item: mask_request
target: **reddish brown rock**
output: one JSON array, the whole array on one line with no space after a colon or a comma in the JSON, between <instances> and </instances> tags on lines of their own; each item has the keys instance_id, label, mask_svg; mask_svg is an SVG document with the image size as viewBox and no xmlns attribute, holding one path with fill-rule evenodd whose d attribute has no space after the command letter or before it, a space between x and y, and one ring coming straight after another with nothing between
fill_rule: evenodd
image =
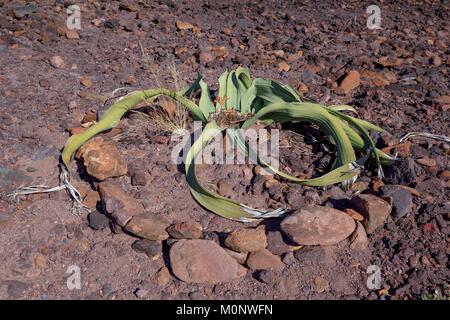
<instances>
[{"instance_id":1,"label":"reddish brown rock","mask_svg":"<svg viewBox=\"0 0 450 320\"><path fill-rule=\"evenodd\" d=\"M266 236L267 236L267 243L268 241L267 249L271 252L277 255L281 255L287 252L292 250L292 246L287 243L286 242L284 238L285 236L279 231L269 231Z\"/></svg>"},{"instance_id":2,"label":"reddish brown rock","mask_svg":"<svg viewBox=\"0 0 450 320\"><path fill-rule=\"evenodd\" d=\"M183 281L193 283L199 283L214 284L227 282L245 275L245 269L236 262L226 251L213 241L207 240L182 240L175 243L170 250L170 262L173 273L178 278Z\"/></svg>"},{"instance_id":3,"label":"reddish brown rock","mask_svg":"<svg viewBox=\"0 0 450 320\"><path fill-rule=\"evenodd\" d=\"M167 231L172 238L181 239L197 239L201 237L202 233L202 227L199 223L192 221L189 221L185 222L179 222L172 225L168 228L167 227Z\"/></svg>"},{"instance_id":4,"label":"reddish brown rock","mask_svg":"<svg viewBox=\"0 0 450 320\"><path fill-rule=\"evenodd\" d=\"M364 219L364 218L361 214L354 210L350 208L346 208L348 209L345 209L345 212L351 217L355 220L358 221L363 221Z\"/></svg>"},{"instance_id":5,"label":"reddish brown rock","mask_svg":"<svg viewBox=\"0 0 450 320\"><path fill-rule=\"evenodd\" d=\"M87 88L91 88L93 84L91 77L87 76L83 76L82 78L81 76L80 82L83 86Z\"/></svg>"},{"instance_id":6,"label":"reddish brown rock","mask_svg":"<svg viewBox=\"0 0 450 320\"><path fill-rule=\"evenodd\" d=\"M450 105L450 96L441 96L435 100L437 101L437 102L441 104L448 105Z\"/></svg>"},{"instance_id":7,"label":"reddish brown rock","mask_svg":"<svg viewBox=\"0 0 450 320\"><path fill-rule=\"evenodd\" d=\"M134 235L145 239L157 241L161 241L167 239L169 235L166 230L170 224L169 220L162 216L160 216L150 213L144 213L146 214L137 215L133 216L130 220L125 226L124 230Z\"/></svg>"},{"instance_id":8,"label":"reddish brown rock","mask_svg":"<svg viewBox=\"0 0 450 320\"><path fill-rule=\"evenodd\" d=\"M384 67L394 67L401 66L404 62L404 60L400 58L391 56L383 56L378 59L378 63Z\"/></svg>"},{"instance_id":9,"label":"reddish brown rock","mask_svg":"<svg viewBox=\"0 0 450 320\"><path fill-rule=\"evenodd\" d=\"M288 72L290 69L289 63L288 65L286 62L280 62L278 66L278 70L284 72Z\"/></svg>"},{"instance_id":10,"label":"reddish brown rock","mask_svg":"<svg viewBox=\"0 0 450 320\"><path fill-rule=\"evenodd\" d=\"M378 227L382 226L390 214L392 209L391 205L383 199L373 195L369 194L362 194L356 196L352 198L351 203L353 208L364 216L364 221L362 222L365 228L367 233L371 233L375 231Z\"/></svg>"},{"instance_id":11,"label":"reddish brown rock","mask_svg":"<svg viewBox=\"0 0 450 320\"><path fill-rule=\"evenodd\" d=\"M247 228L242 230L233 231L225 240L225 245L229 248L235 251L240 252L252 252L261 250L267 247L267 239L264 230L260 229Z\"/></svg>"},{"instance_id":12,"label":"reddish brown rock","mask_svg":"<svg viewBox=\"0 0 450 320\"><path fill-rule=\"evenodd\" d=\"M250 253L247 260L247 265L252 271L259 270L267 269L280 271L285 267L279 256L273 254L266 249L262 249L262 250Z\"/></svg>"},{"instance_id":13,"label":"reddish brown rock","mask_svg":"<svg viewBox=\"0 0 450 320\"><path fill-rule=\"evenodd\" d=\"M187 22L181 20L177 20L176 23L177 29L180 30L189 30L194 28L194 25L191 24Z\"/></svg>"},{"instance_id":14,"label":"reddish brown rock","mask_svg":"<svg viewBox=\"0 0 450 320\"><path fill-rule=\"evenodd\" d=\"M166 267L162 267L155 275L155 277L159 285L163 287L167 285L168 285L171 280L172 276L171 276L168 268Z\"/></svg>"},{"instance_id":15,"label":"reddish brown rock","mask_svg":"<svg viewBox=\"0 0 450 320\"><path fill-rule=\"evenodd\" d=\"M120 226L124 227L131 218L136 215L142 214L144 210L143 206L138 202L138 200L128 195L122 190L120 186L107 182L101 182L98 187L104 211Z\"/></svg>"},{"instance_id":16,"label":"reddish brown rock","mask_svg":"<svg viewBox=\"0 0 450 320\"><path fill-rule=\"evenodd\" d=\"M233 185L229 182L226 180L221 180L218 184L218 193L223 196L226 197L232 197L233 195Z\"/></svg>"},{"instance_id":17,"label":"reddish brown rock","mask_svg":"<svg viewBox=\"0 0 450 320\"><path fill-rule=\"evenodd\" d=\"M74 135L82 133L88 129L81 127L77 127L69 129L70 134L73 135Z\"/></svg>"},{"instance_id":18,"label":"reddish brown rock","mask_svg":"<svg viewBox=\"0 0 450 320\"><path fill-rule=\"evenodd\" d=\"M363 225L358 221L357 224L356 229L350 238L350 248L354 250L356 250L363 251L368 249L368 240L366 232Z\"/></svg>"},{"instance_id":19,"label":"reddish brown rock","mask_svg":"<svg viewBox=\"0 0 450 320\"><path fill-rule=\"evenodd\" d=\"M72 40L76 40L80 39L78 32L74 29L70 29L65 32L65 34L67 39Z\"/></svg>"},{"instance_id":20,"label":"reddish brown rock","mask_svg":"<svg viewBox=\"0 0 450 320\"><path fill-rule=\"evenodd\" d=\"M361 81L362 83L371 87L383 87L389 85L390 83L389 79L382 73L368 70L365 70L361 72Z\"/></svg>"},{"instance_id":21,"label":"reddish brown rock","mask_svg":"<svg viewBox=\"0 0 450 320\"><path fill-rule=\"evenodd\" d=\"M287 217L282 221L281 226L282 231L293 241L300 245L333 245L347 238L355 229L355 221L346 213L329 207L313 205L300 209L295 213Z\"/></svg>"},{"instance_id":22,"label":"reddish brown rock","mask_svg":"<svg viewBox=\"0 0 450 320\"><path fill-rule=\"evenodd\" d=\"M90 124L97 121L97 114L93 112L92 112L84 115L82 121L81 120L82 125Z\"/></svg>"},{"instance_id":23,"label":"reddish brown rock","mask_svg":"<svg viewBox=\"0 0 450 320\"><path fill-rule=\"evenodd\" d=\"M415 161L421 165L428 167L436 167L437 165L437 164L436 160L431 158L425 157L418 159Z\"/></svg>"},{"instance_id":24,"label":"reddish brown rock","mask_svg":"<svg viewBox=\"0 0 450 320\"><path fill-rule=\"evenodd\" d=\"M347 94L358 87L360 84L360 76L359 72L355 70L351 70L342 81L339 86L336 90L336 93L341 94Z\"/></svg>"},{"instance_id":25,"label":"reddish brown rock","mask_svg":"<svg viewBox=\"0 0 450 320\"><path fill-rule=\"evenodd\" d=\"M93 190L90 190L86 195L83 200L83 205L84 205L88 208L96 208L97 203L100 201L100 197L99 193Z\"/></svg>"},{"instance_id":26,"label":"reddish brown rock","mask_svg":"<svg viewBox=\"0 0 450 320\"><path fill-rule=\"evenodd\" d=\"M113 140L105 140L103 137L99 136L91 139L80 148L76 154L76 157L83 160L86 169L89 174L100 180L104 180L111 177L115 177L125 175L128 171L126 163L120 155L115 143Z\"/></svg>"}]
</instances>

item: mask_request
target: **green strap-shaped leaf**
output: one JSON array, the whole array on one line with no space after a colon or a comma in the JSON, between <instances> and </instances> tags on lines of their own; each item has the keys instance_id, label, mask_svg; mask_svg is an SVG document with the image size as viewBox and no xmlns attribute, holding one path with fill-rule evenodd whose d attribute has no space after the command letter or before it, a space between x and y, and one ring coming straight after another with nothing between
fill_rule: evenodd
<instances>
[{"instance_id":1,"label":"green strap-shaped leaf","mask_svg":"<svg viewBox=\"0 0 450 320\"><path fill-rule=\"evenodd\" d=\"M284 87L284 86L273 80L269 80L260 78L256 78L253 83L256 89L256 96L263 99L269 103L286 102L294 102L299 101L298 95L294 94L289 90Z\"/></svg>"},{"instance_id":2,"label":"green strap-shaped leaf","mask_svg":"<svg viewBox=\"0 0 450 320\"><path fill-rule=\"evenodd\" d=\"M193 197L205 208L217 214L226 218L242 221L248 221L253 219L257 219L269 217L275 217L284 214L284 210L280 209L270 211L258 210L239 203L221 196L206 189L199 181L196 175L195 168L195 161L203 149L217 134L221 134L222 130L214 121L207 123L199 138L194 142L187 155L185 161L185 169L188 181Z\"/></svg>"},{"instance_id":3,"label":"green strap-shaped leaf","mask_svg":"<svg viewBox=\"0 0 450 320\"><path fill-rule=\"evenodd\" d=\"M236 70L236 75L239 80L243 83L246 89L250 87L252 83L252 78L251 80L250 74L248 68L238 67Z\"/></svg>"},{"instance_id":4,"label":"green strap-shaped leaf","mask_svg":"<svg viewBox=\"0 0 450 320\"><path fill-rule=\"evenodd\" d=\"M394 160L391 157L380 150L377 149L373 140L365 127L361 123L361 121L338 111L333 110L331 113L340 118L344 120L356 128L360 133L362 137L366 142L369 145L365 147L365 151L371 153L372 157L374 158L377 165L381 165L380 155L385 162Z\"/></svg>"},{"instance_id":5,"label":"green strap-shaped leaf","mask_svg":"<svg viewBox=\"0 0 450 320\"><path fill-rule=\"evenodd\" d=\"M210 96L210 94L208 86L203 80L200 80L199 84L201 88L201 94L199 102L199 107L201 110L205 118L208 119L210 114L215 112L215 108Z\"/></svg>"},{"instance_id":6,"label":"green strap-shaped leaf","mask_svg":"<svg viewBox=\"0 0 450 320\"><path fill-rule=\"evenodd\" d=\"M244 113L249 113L256 109L259 110L261 106L256 106L255 100L256 98L257 90L253 83L246 89L241 98L241 112ZM263 99L259 101L263 102Z\"/></svg>"},{"instance_id":7,"label":"green strap-shaped leaf","mask_svg":"<svg viewBox=\"0 0 450 320\"><path fill-rule=\"evenodd\" d=\"M63 163L68 167L71 160L75 152L86 142L97 134L115 127L125 113L143 101L152 101L158 97L164 95L172 98L188 109L196 120L207 121L200 109L196 104L185 97L180 95L173 91L162 88L158 88L132 92L112 105L100 120L99 122L92 126L82 133L70 137L65 144L62 154Z\"/></svg>"},{"instance_id":8,"label":"green strap-shaped leaf","mask_svg":"<svg viewBox=\"0 0 450 320\"><path fill-rule=\"evenodd\" d=\"M231 71L228 76L227 81L227 94L226 92L227 100L226 108L227 110L231 109L240 110L240 102L239 85L237 77L235 71Z\"/></svg>"},{"instance_id":9,"label":"green strap-shaped leaf","mask_svg":"<svg viewBox=\"0 0 450 320\"><path fill-rule=\"evenodd\" d=\"M323 186L346 181L353 178L357 173L354 171L356 158L351 143L344 130L339 120L329 114L323 107L309 103L296 102L294 103L283 103L270 104L266 106L253 117L247 120L242 127L244 129L248 128L258 120L263 120L269 118L277 122L298 121L307 121L315 124L331 138L335 141L337 150L336 159L331 172L320 177L312 179L301 179L282 172L274 168L259 158L263 165L267 166L272 172L288 180L311 186ZM248 145L244 148L248 151Z\"/></svg>"},{"instance_id":10,"label":"green strap-shaped leaf","mask_svg":"<svg viewBox=\"0 0 450 320\"><path fill-rule=\"evenodd\" d=\"M203 76L199 74L196 79L192 84L181 90L176 93L182 96L188 96L200 88L200 82L203 78Z\"/></svg>"},{"instance_id":11,"label":"green strap-shaped leaf","mask_svg":"<svg viewBox=\"0 0 450 320\"><path fill-rule=\"evenodd\" d=\"M219 88L216 105L216 112L227 109L227 87L228 71L225 71L219 78Z\"/></svg>"},{"instance_id":12,"label":"green strap-shaped leaf","mask_svg":"<svg viewBox=\"0 0 450 320\"><path fill-rule=\"evenodd\" d=\"M350 142L339 120L332 116L325 108L320 105L307 102L296 102L290 103L283 102L279 103L274 103L267 105L251 118L244 122L242 128L244 129L248 128L257 121L260 120L270 119L281 123L291 121L300 120L310 122L316 124L328 136L335 140L337 151L337 156L334 168L350 163L356 160L354 152Z\"/></svg>"}]
</instances>

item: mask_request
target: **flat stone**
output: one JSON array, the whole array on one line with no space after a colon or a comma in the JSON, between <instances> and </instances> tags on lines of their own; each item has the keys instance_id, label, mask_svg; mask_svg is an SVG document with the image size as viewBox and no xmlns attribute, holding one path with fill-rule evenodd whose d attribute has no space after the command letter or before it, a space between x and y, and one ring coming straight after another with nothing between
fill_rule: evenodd
<instances>
[{"instance_id":1,"label":"flat stone","mask_svg":"<svg viewBox=\"0 0 450 320\"><path fill-rule=\"evenodd\" d=\"M0 167L0 193L8 193L15 190L22 185L27 185L32 183L33 179L21 171L3 167Z\"/></svg>"},{"instance_id":2,"label":"flat stone","mask_svg":"<svg viewBox=\"0 0 450 320\"><path fill-rule=\"evenodd\" d=\"M94 211L89 213L88 218L89 225L92 229L96 230L100 230L104 229L109 226L109 222L110 220L103 214L97 211Z\"/></svg>"},{"instance_id":3,"label":"flat stone","mask_svg":"<svg viewBox=\"0 0 450 320\"><path fill-rule=\"evenodd\" d=\"M381 189L383 195L391 197L392 199L394 211L395 216L399 218L406 216L411 210L413 205L413 200L411 192L400 186L396 185L384 185Z\"/></svg>"},{"instance_id":4,"label":"flat stone","mask_svg":"<svg viewBox=\"0 0 450 320\"><path fill-rule=\"evenodd\" d=\"M170 250L170 262L172 270L176 277L183 281L191 283L198 283L215 284L228 282L243 276L246 272L244 268L237 263L226 251L213 241L196 239L194 240L181 240L174 244Z\"/></svg>"},{"instance_id":5,"label":"flat stone","mask_svg":"<svg viewBox=\"0 0 450 320\"><path fill-rule=\"evenodd\" d=\"M98 187L102 203L103 210L114 220L114 222L123 227L127 224L131 217L144 213L144 209L142 205L138 201L138 200L128 195L122 190L120 186L107 182L101 182Z\"/></svg>"},{"instance_id":6,"label":"flat stone","mask_svg":"<svg viewBox=\"0 0 450 320\"><path fill-rule=\"evenodd\" d=\"M159 286L163 287L168 285L171 281L172 277L168 268L166 267L162 267L162 268L158 270L158 271L155 275L155 277L157 281Z\"/></svg>"},{"instance_id":7,"label":"flat stone","mask_svg":"<svg viewBox=\"0 0 450 320\"><path fill-rule=\"evenodd\" d=\"M281 224L281 229L291 240L300 245L334 245L347 238L355 229L355 223L353 219L344 212L328 207L313 205L301 209L284 219Z\"/></svg>"},{"instance_id":8,"label":"flat stone","mask_svg":"<svg viewBox=\"0 0 450 320\"><path fill-rule=\"evenodd\" d=\"M32 3L30 3L23 6L17 6L13 8L13 11L14 17L20 19L33 13L37 12L38 9L36 5Z\"/></svg>"},{"instance_id":9,"label":"flat stone","mask_svg":"<svg viewBox=\"0 0 450 320\"><path fill-rule=\"evenodd\" d=\"M274 254L279 255L281 255L291 250L292 246L287 243L286 242L284 238L285 236L279 231L271 231L267 233L267 249Z\"/></svg>"},{"instance_id":10,"label":"flat stone","mask_svg":"<svg viewBox=\"0 0 450 320\"><path fill-rule=\"evenodd\" d=\"M148 257L152 258L156 256L161 254L162 250L162 243L159 241L154 241L146 239L140 239L133 242L132 246L131 246L134 251L141 253L145 253Z\"/></svg>"},{"instance_id":11,"label":"flat stone","mask_svg":"<svg viewBox=\"0 0 450 320\"><path fill-rule=\"evenodd\" d=\"M185 222L179 222L172 225L167 229L167 231L171 237L178 239L197 239L201 237L202 233L202 227L199 223L192 221L187 221Z\"/></svg>"},{"instance_id":12,"label":"flat stone","mask_svg":"<svg viewBox=\"0 0 450 320\"><path fill-rule=\"evenodd\" d=\"M257 272L256 277L260 282L267 284L274 284L276 280L276 276L274 271L273 270L269 270L265 269Z\"/></svg>"},{"instance_id":13,"label":"flat stone","mask_svg":"<svg viewBox=\"0 0 450 320\"><path fill-rule=\"evenodd\" d=\"M368 245L369 243L366 232L363 225L358 221L356 224L356 229L350 238L350 248L354 250L360 251L364 251L368 249Z\"/></svg>"},{"instance_id":14,"label":"flat stone","mask_svg":"<svg viewBox=\"0 0 450 320\"><path fill-rule=\"evenodd\" d=\"M279 256L273 254L266 249L262 249L262 250L255 252L250 253L247 262L247 266L253 271L265 269L276 270L281 270L285 267Z\"/></svg>"},{"instance_id":15,"label":"flat stone","mask_svg":"<svg viewBox=\"0 0 450 320\"><path fill-rule=\"evenodd\" d=\"M139 215L133 216L129 222L125 226L124 230L134 235L145 239L157 241L161 241L166 239L170 236L165 229L170 225L170 221L167 218L150 213L146 213Z\"/></svg>"},{"instance_id":16,"label":"flat stone","mask_svg":"<svg viewBox=\"0 0 450 320\"><path fill-rule=\"evenodd\" d=\"M58 69L64 67L65 63L62 57L60 56L52 56L49 61L50 65L53 67Z\"/></svg>"},{"instance_id":17,"label":"flat stone","mask_svg":"<svg viewBox=\"0 0 450 320\"><path fill-rule=\"evenodd\" d=\"M267 245L267 240L264 229L261 229L246 228L235 231L228 235L225 241L225 245L229 248L235 251L240 252L251 252L258 251L265 248Z\"/></svg>"},{"instance_id":18,"label":"flat stone","mask_svg":"<svg viewBox=\"0 0 450 320\"><path fill-rule=\"evenodd\" d=\"M17 280L7 280L2 282L7 285L7 293L11 298L15 299L24 298L23 296L25 291L30 287L30 284Z\"/></svg>"},{"instance_id":19,"label":"flat stone","mask_svg":"<svg viewBox=\"0 0 450 320\"><path fill-rule=\"evenodd\" d=\"M372 233L379 227L383 225L390 214L392 210L391 205L386 201L376 196L369 194L361 194L352 198L351 203L350 203L353 208L364 216L363 224L368 234Z\"/></svg>"},{"instance_id":20,"label":"flat stone","mask_svg":"<svg viewBox=\"0 0 450 320\"><path fill-rule=\"evenodd\" d=\"M342 81L339 86L336 90L336 93L341 94L347 94L358 87L360 84L360 76L359 72L355 70L352 70L348 72L348 73Z\"/></svg>"}]
</instances>

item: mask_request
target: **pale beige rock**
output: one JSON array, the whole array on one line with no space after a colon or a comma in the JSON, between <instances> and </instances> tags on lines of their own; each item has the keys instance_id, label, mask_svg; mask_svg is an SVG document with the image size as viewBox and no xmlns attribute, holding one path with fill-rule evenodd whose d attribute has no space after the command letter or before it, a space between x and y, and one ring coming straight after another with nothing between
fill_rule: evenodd
<instances>
[{"instance_id":1,"label":"pale beige rock","mask_svg":"<svg viewBox=\"0 0 450 320\"><path fill-rule=\"evenodd\" d=\"M128 171L126 163L120 155L115 143L113 140L105 140L103 137L99 136L91 139L80 148L76 154L76 157L83 159L84 164L88 173L101 181L111 177L115 177L125 175Z\"/></svg>"},{"instance_id":2,"label":"pale beige rock","mask_svg":"<svg viewBox=\"0 0 450 320\"><path fill-rule=\"evenodd\" d=\"M240 252L251 252L258 251L264 249L267 245L267 238L263 229L244 228L244 229L236 230L229 234L225 240L225 245L229 248L235 251Z\"/></svg>"},{"instance_id":3,"label":"pale beige rock","mask_svg":"<svg viewBox=\"0 0 450 320\"><path fill-rule=\"evenodd\" d=\"M313 205L301 209L284 219L281 224L282 231L293 241L300 245L334 245L350 236L355 229L355 221L346 213L329 207Z\"/></svg>"}]
</instances>

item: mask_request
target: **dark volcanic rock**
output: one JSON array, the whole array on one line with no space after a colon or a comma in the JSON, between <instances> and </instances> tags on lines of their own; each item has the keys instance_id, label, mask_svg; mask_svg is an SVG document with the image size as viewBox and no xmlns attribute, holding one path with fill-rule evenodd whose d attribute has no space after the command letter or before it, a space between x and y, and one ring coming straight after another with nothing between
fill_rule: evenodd
<instances>
[{"instance_id":1,"label":"dark volcanic rock","mask_svg":"<svg viewBox=\"0 0 450 320\"><path fill-rule=\"evenodd\" d=\"M395 185L386 185L381 188L383 195L391 197L393 202L394 212L395 216L399 217L403 217L408 214L411 209L413 204L413 200L411 192L399 186Z\"/></svg>"},{"instance_id":2,"label":"dark volcanic rock","mask_svg":"<svg viewBox=\"0 0 450 320\"><path fill-rule=\"evenodd\" d=\"M109 226L109 222L110 220L103 214L97 211L94 211L89 213L88 217L89 225L92 229L97 230L101 230Z\"/></svg>"},{"instance_id":3,"label":"dark volcanic rock","mask_svg":"<svg viewBox=\"0 0 450 320\"><path fill-rule=\"evenodd\" d=\"M385 174L386 181L391 184L401 184L403 185L413 183L416 181L416 168L414 160L411 158L406 158L404 159L399 159L387 168Z\"/></svg>"}]
</instances>

